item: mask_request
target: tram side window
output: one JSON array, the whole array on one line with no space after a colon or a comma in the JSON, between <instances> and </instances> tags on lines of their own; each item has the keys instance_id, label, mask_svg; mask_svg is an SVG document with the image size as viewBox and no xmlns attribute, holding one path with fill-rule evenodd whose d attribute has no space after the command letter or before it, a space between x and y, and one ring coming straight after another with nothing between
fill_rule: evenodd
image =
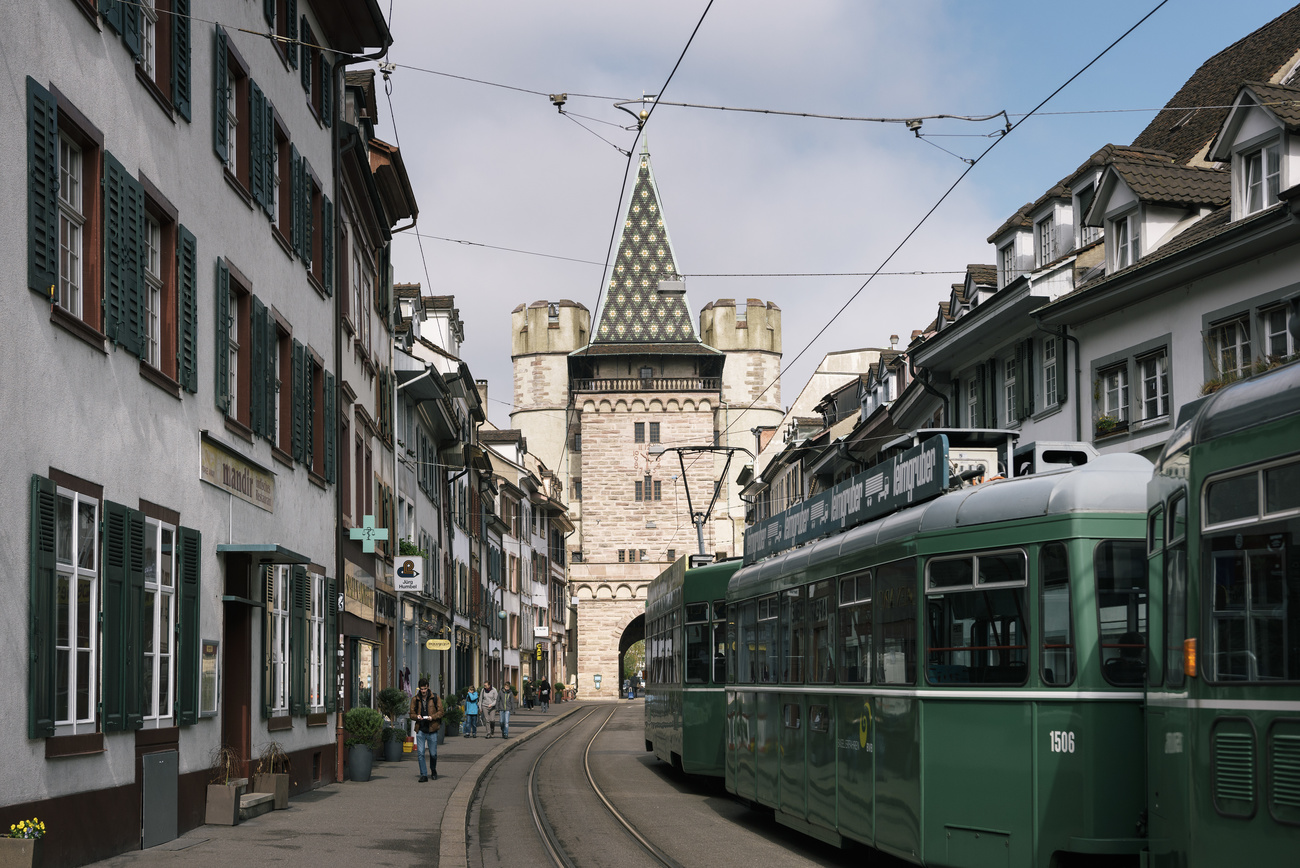
<instances>
[{"instance_id":1,"label":"tram side window","mask_svg":"<svg viewBox=\"0 0 1300 868\"><path fill-rule=\"evenodd\" d=\"M1300 556L1292 542L1300 532L1300 518L1281 522L1271 522L1250 528L1252 532L1244 535L1240 530L1209 537L1205 542L1211 566L1213 601L1213 626L1209 678L1216 681L1278 682L1300 680L1300 605Z\"/></svg>"},{"instance_id":2,"label":"tram side window","mask_svg":"<svg viewBox=\"0 0 1300 868\"><path fill-rule=\"evenodd\" d=\"M1026 588L1027 572L1025 552L1019 549L932 559L927 565L927 634L926 681L932 684L965 683L996 685L1024 685L1027 680Z\"/></svg>"},{"instance_id":3,"label":"tram side window","mask_svg":"<svg viewBox=\"0 0 1300 868\"><path fill-rule=\"evenodd\" d=\"M727 683L727 606L724 600L714 600L713 605L712 642L712 677L713 683L721 685Z\"/></svg>"},{"instance_id":4,"label":"tram side window","mask_svg":"<svg viewBox=\"0 0 1300 868\"><path fill-rule=\"evenodd\" d=\"M807 682L825 684L834 682L833 634L834 616L834 582L827 580L811 584L808 589L808 600L810 640L810 656L807 671Z\"/></svg>"},{"instance_id":5,"label":"tram side window","mask_svg":"<svg viewBox=\"0 0 1300 868\"><path fill-rule=\"evenodd\" d=\"M1181 688L1185 681L1183 645L1187 637L1187 605L1186 496L1180 493L1169 501L1168 510L1169 520L1162 569L1164 589L1163 629L1164 633L1164 684L1172 688Z\"/></svg>"},{"instance_id":6,"label":"tram side window","mask_svg":"<svg viewBox=\"0 0 1300 868\"><path fill-rule=\"evenodd\" d=\"M1117 686L1140 686L1144 683L1147 628L1147 569L1145 540L1108 540L1098 544L1094 552L1094 564L1102 669L1106 681Z\"/></svg>"},{"instance_id":7,"label":"tram side window","mask_svg":"<svg viewBox=\"0 0 1300 868\"><path fill-rule=\"evenodd\" d=\"M739 638L736 650L737 661L736 668L736 683L753 683L757 681L759 651L757 629L757 601L751 600L739 605L739 615L737 619Z\"/></svg>"},{"instance_id":8,"label":"tram side window","mask_svg":"<svg viewBox=\"0 0 1300 868\"><path fill-rule=\"evenodd\" d=\"M782 673L781 682L800 685L804 680L804 668L807 645L807 631L804 594L805 588L799 587L784 591L781 595L781 611L780 618L782 641Z\"/></svg>"},{"instance_id":9,"label":"tram side window","mask_svg":"<svg viewBox=\"0 0 1300 868\"><path fill-rule=\"evenodd\" d=\"M870 683L873 670L872 621L872 573L868 571L853 576L842 577L839 581L839 663L838 676L840 683Z\"/></svg>"},{"instance_id":10,"label":"tram side window","mask_svg":"<svg viewBox=\"0 0 1300 868\"><path fill-rule=\"evenodd\" d=\"M1076 667L1076 651L1073 632L1072 601L1066 546L1060 542L1042 546L1039 557L1041 640L1041 677L1044 684L1050 686L1068 686L1074 682Z\"/></svg>"},{"instance_id":11,"label":"tram side window","mask_svg":"<svg viewBox=\"0 0 1300 868\"><path fill-rule=\"evenodd\" d=\"M914 559L904 559L877 568L875 573L879 623L876 632L877 650L878 683L908 685L916 684L917 626L916 564Z\"/></svg>"},{"instance_id":12,"label":"tram side window","mask_svg":"<svg viewBox=\"0 0 1300 868\"><path fill-rule=\"evenodd\" d=\"M685 651L686 661L685 682L689 684L703 684L709 682L711 627L709 620L709 604L705 602L685 604Z\"/></svg>"},{"instance_id":13,"label":"tram side window","mask_svg":"<svg viewBox=\"0 0 1300 868\"><path fill-rule=\"evenodd\" d=\"M762 683L775 683L779 680L781 659L780 654L778 629L779 625L779 613L778 596L772 595L758 600L758 607L755 652L755 681Z\"/></svg>"}]
</instances>

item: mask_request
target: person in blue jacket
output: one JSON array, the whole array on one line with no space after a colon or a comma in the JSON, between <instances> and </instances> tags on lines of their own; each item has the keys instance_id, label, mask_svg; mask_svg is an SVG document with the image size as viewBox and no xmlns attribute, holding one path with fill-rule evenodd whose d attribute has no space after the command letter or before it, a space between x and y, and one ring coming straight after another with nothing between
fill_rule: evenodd
<instances>
[{"instance_id":1,"label":"person in blue jacket","mask_svg":"<svg viewBox=\"0 0 1300 868\"><path fill-rule=\"evenodd\" d=\"M477 731L479 711L479 691L475 688L471 687L466 696L465 707L465 714L469 730L468 737L477 737Z\"/></svg>"}]
</instances>

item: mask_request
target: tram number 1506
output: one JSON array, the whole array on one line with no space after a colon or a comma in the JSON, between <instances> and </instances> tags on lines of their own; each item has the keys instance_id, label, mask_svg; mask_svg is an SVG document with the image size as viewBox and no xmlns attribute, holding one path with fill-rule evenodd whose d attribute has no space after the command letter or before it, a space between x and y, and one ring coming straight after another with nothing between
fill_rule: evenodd
<instances>
[{"instance_id":1,"label":"tram number 1506","mask_svg":"<svg viewBox=\"0 0 1300 868\"><path fill-rule=\"evenodd\" d=\"M1050 736L1051 752L1058 753L1075 753L1075 734L1071 731L1050 731Z\"/></svg>"}]
</instances>

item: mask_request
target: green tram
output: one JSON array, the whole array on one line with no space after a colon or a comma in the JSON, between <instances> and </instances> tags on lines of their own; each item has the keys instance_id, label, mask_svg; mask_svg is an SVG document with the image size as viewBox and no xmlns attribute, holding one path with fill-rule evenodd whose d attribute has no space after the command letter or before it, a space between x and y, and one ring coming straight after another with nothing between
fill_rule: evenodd
<instances>
[{"instance_id":1,"label":"green tram","mask_svg":"<svg viewBox=\"0 0 1300 868\"><path fill-rule=\"evenodd\" d=\"M1243 858L1259 865L1300 865L1300 365L1291 364L1210 395L1174 432L1158 460L1150 489L1149 540L1152 616L1147 718L1147 772L1150 866L1224 866Z\"/></svg>"},{"instance_id":2,"label":"green tram","mask_svg":"<svg viewBox=\"0 0 1300 868\"><path fill-rule=\"evenodd\" d=\"M688 569L683 556L652 582L647 592L646 625L645 747L659 758L688 773L718 777L723 776L723 724L725 712L725 686L726 592L730 578L742 564L739 558Z\"/></svg>"},{"instance_id":3,"label":"green tram","mask_svg":"<svg viewBox=\"0 0 1300 868\"><path fill-rule=\"evenodd\" d=\"M728 593L725 787L740 798L772 808L778 821L834 844L854 840L918 864L958 866L1045 866L1073 864L1071 854L1093 854L1135 863L1143 846L1143 661L1147 630L1146 491L1153 465L1135 454L1107 455L1075 468L965 487L745 567L732 576Z\"/></svg>"}]
</instances>

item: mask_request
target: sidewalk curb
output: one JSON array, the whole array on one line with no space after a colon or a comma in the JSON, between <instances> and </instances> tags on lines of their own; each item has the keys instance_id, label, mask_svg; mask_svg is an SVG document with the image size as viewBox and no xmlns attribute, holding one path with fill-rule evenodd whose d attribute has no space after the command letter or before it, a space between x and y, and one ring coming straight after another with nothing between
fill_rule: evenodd
<instances>
[{"instance_id":1,"label":"sidewalk curb","mask_svg":"<svg viewBox=\"0 0 1300 868\"><path fill-rule=\"evenodd\" d=\"M439 868L468 868L468 831L472 801L484 775L505 753L536 734L566 718L584 706L565 710L556 716L531 728L508 745L503 742L480 757L460 779L448 800L441 820L438 863Z\"/></svg>"}]
</instances>

